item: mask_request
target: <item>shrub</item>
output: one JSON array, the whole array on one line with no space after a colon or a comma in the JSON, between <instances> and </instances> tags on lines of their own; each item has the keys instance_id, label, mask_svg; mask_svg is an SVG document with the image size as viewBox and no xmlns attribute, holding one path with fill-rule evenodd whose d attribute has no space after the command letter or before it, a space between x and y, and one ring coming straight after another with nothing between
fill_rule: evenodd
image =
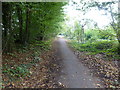
<instances>
[{"instance_id":1,"label":"shrub","mask_svg":"<svg viewBox=\"0 0 120 90\"><path fill-rule=\"evenodd\" d=\"M103 41L98 41L90 43L90 42L85 43L83 44L75 42L70 42L71 46L76 49L81 51L85 51L95 53L93 54L102 53L111 52L112 53L117 52L117 44L113 43L116 41L112 41L102 40Z\"/></svg>"},{"instance_id":2,"label":"shrub","mask_svg":"<svg viewBox=\"0 0 120 90\"><path fill-rule=\"evenodd\" d=\"M113 44L113 42L109 41L96 41L98 42L93 42L92 45L95 45L93 46L97 49L103 50L104 49L112 48Z\"/></svg>"}]
</instances>

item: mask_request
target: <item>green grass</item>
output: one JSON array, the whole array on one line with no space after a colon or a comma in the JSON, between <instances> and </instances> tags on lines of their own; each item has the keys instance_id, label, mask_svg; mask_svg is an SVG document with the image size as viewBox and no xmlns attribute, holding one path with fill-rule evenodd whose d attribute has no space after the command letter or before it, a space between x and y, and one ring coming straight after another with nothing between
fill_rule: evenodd
<instances>
[{"instance_id":1,"label":"green grass","mask_svg":"<svg viewBox=\"0 0 120 90\"><path fill-rule=\"evenodd\" d=\"M93 54L104 53L108 55L112 55L117 54L118 50L117 52L118 49L117 48L118 44L117 41L110 41L104 40L102 41L98 41L90 43L91 42L83 43L85 44L78 43L75 41L71 41L69 44L74 48L77 50L82 51L89 52L89 54Z\"/></svg>"}]
</instances>

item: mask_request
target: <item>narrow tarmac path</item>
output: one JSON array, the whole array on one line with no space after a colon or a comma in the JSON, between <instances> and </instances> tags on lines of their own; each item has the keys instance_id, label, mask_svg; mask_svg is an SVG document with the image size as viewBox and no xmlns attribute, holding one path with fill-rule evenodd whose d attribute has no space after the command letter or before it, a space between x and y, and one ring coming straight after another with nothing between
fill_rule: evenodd
<instances>
[{"instance_id":1,"label":"narrow tarmac path","mask_svg":"<svg viewBox=\"0 0 120 90\"><path fill-rule=\"evenodd\" d=\"M63 38L59 38L57 41L57 45L58 43L57 48L59 53L62 58L61 61L62 59L63 69L61 71L61 76L60 74L59 79L58 81L65 85L68 88L94 88L98 87L96 85L98 79L92 77L89 72L89 69L87 68L83 65L82 64L77 58L67 45L65 39Z\"/></svg>"}]
</instances>

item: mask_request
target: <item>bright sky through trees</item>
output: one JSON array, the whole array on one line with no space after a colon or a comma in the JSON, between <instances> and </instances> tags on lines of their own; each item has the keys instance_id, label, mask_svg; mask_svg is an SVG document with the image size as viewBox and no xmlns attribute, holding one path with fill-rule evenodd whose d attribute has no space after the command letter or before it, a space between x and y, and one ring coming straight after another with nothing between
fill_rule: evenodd
<instances>
[{"instance_id":1,"label":"bright sky through trees","mask_svg":"<svg viewBox=\"0 0 120 90\"><path fill-rule=\"evenodd\" d=\"M75 23L73 22L77 20L81 21L83 19L90 19L96 22L97 23L99 28L105 28L103 27L109 25L109 24L111 21L111 17L110 13L106 12L103 10L99 10L97 9L99 8L95 7L90 10L88 10L84 15L82 11L78 10L75 9L76 5L73 5L72 1L76 2L80 7L81 5L81 4L79 0L73 0L69 2L69 5L65 6L65 10L64 8L67 17L69 18L69 24L73 25ZM112 6L115 7L115 11L119 10L118 9L118 4L116 4ZM110 1L114 1L112 0L105 0L103 1L105 2ZM91 2L91 0L84 0L87 2ZM96 0L102 2L103 0Z\"/></svg>"}]
</instances>

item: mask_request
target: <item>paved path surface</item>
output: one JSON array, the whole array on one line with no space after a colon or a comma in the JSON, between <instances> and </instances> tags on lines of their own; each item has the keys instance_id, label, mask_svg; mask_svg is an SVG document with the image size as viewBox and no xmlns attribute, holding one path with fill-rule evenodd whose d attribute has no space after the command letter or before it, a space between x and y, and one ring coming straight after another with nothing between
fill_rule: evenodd
<instances>
[{"instance_id":1,"label":"paved path surface","mask_svg":"<svg viewBox=\"0 0 120 90\"><path fill-rule=\"evenodd\" d=\"M93 78L89 73L89 69L82 65L82 64L77 58L74 54L68 47L65 41L65 39L59 38L57 42L58 46L57 44L58 51L60 54L62 58L63 67L64 67L61 71L62 74L61 74L59 78L59 82L63 83L63 84L69 88L95 88L96 86L97 79Z\"/></svg>"}]
</instances>

